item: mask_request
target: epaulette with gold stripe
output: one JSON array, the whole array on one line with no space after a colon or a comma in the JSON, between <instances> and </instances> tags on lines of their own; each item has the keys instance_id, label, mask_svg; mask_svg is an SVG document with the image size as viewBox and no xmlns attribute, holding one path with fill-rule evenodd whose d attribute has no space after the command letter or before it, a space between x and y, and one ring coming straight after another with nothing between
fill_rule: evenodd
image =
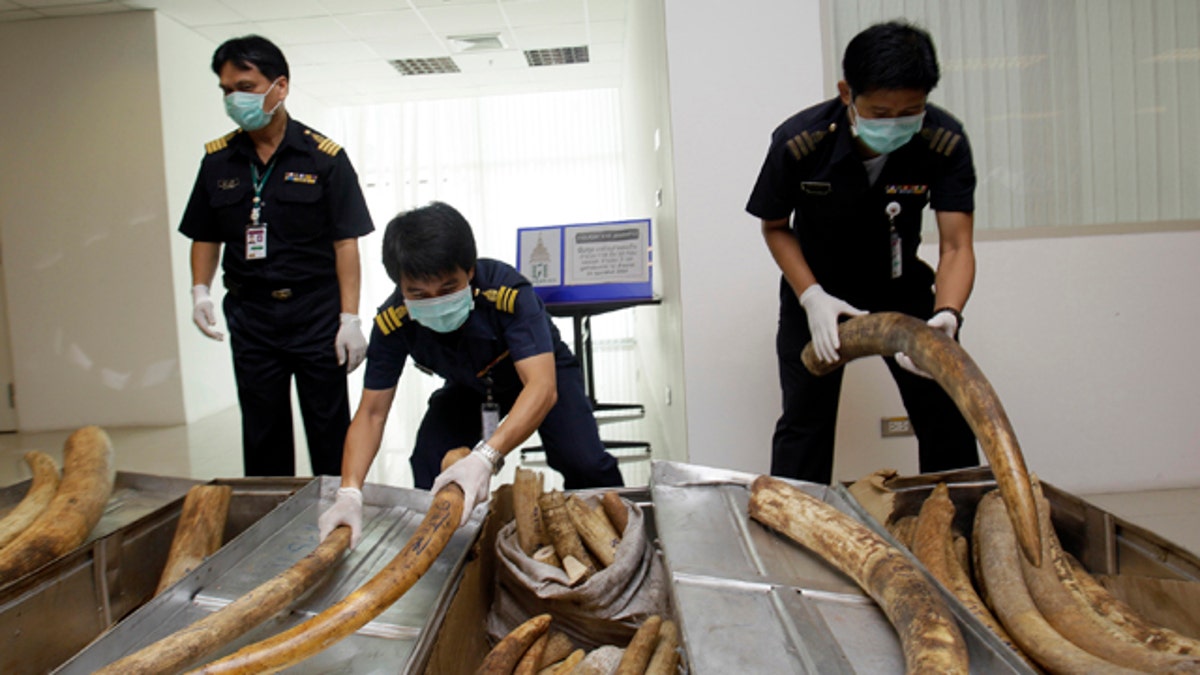
<instances>
[{"instance_id":1,"label":"epaulette with gold stripe","mask_svg":"<svg viewBox=\"0 0 1200 675\"><path fill-rule=\"evenodd\" d=\"M238 129L205 144L206 154L212 154L226 148L230 140L242 130Z\"/></svg>"},{"instance_id":2,"label":"epaulette with gold stripe","mask_svg":"<svg viewBox=\"0 0 1200 675\"><path fill-rule=\"evenodd\" d=\"M788 140L786 144L797 161L815 150L817 145L824 139L835 131L837 127L836 123L831 123L826 131L818 130L810 132L804 131Z\"/></svg>"},{"instance_id":3,"label":"epaulette with gold stripe","mask_svg":"<svg viewBox=\"0 0 1200 675\"><path fill-rule=\"evenodd\" d=\"M928 128L922 129L921 136L929 142L929 147L933 152L942 154L949 157L962 138L961 134L952 132L943 127L938 127L936 131Z\"/></svg>"},{"instance_id":4,"label":"epaulette with gold stripe","mask_svg":"<svg viewBox=\"0 0 1200 675\"><path fill-rule=\"evenodd\" d=\"M336 156L342 149L340 145L320 134L307 129L304 133L312 137L317 143L317 149L331 156Z\"/></svg>"},{"instance_id":5,"label":"epaulette with gold stripe","mask_svg":"<svg viewBox=\"0 0 1200 675\"><path fill-rule=\"evenodd\" d=\"M389 307L380 311L375 317L375 323L385 337L403 325L403 320L408 316L408 308L402 305L398 307Z\"/></svg>"},{"instance_id":6,"label":"epaulette with gold stripe","mask_svg":"<svg viewBox=\"0 0 1200 675\"><path fill-rule=\"evenodd\" d=\"M482 292L486 299L494 303L496 307L499 311L511 314L515 312L515 304L518 293L515 289L506 286L502 286L497 289L489 289Z\"/></svg>"}]
</instances>

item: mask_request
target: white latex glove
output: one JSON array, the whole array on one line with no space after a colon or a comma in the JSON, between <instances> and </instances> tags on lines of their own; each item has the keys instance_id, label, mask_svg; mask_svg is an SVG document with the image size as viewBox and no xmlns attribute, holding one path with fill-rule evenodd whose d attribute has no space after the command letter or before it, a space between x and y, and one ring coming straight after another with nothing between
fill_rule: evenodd
<instances>
[{"instance_id":1,"label":"white latex glove","mask_svg":"<svg viewBox=\"0 0 1200 675\"><path fill-rule=\"evenodd\" d=\"M351 487L338 488L334 505L320 515L318 521L320 536L322 542L337 526L346 525L351 529L351 548L355 547L359 541L361 536L363 509L363 496L361 490Z\"/></svg>"},{"instance_id":2,"label":"white latex glove","mask_svg":"<svg viewBox=\"0 0 1200 675\"><path fill-rule=\"evenodd\" d=\"M826 293L819 284L813 284L802 293L799 300L806 312L813 345L817 356L822 362L831 363L839 359L837 351L840 346L840 340L838 336L838 317L843 316L859 316L869 313L856 308L842 300Z\"/></svg>"},{"instance_id":3,"label":"white latex glove","mask_svg":"<svg viewBox=\"0 0 1200 675\"><path fill-rule=\"evenodd\" d=\"M214 340L222 341L224 337L223 333L215 329L216 321L214 305L210 297L208 285L199 284L192 287L193 305L193 320L202 333Z\"/></svg>"},{"instance_id":4,"label":"white latex glove","mask_svg":"<svg viewBox=\"0 0 1200 675\"><path fill-rule=\"evenodd\" d=\"M335 341L335 349L339 365L345 365L348 373L353 371L361 364L365 357L367 348L367 342L362 332L360 319L357 315L348 313L340 313L340 326Z\"/></svg>"},{"instance_id":5,"label":"white latex glove","mask_svg":"<svg viewBox=\"0 0 1200 675\"><path fill-rule=\"evenodd\" d=\"M490 480L493 474L493 465L489 460L477 451L473 451L436 476L431 492L435 494L443 487L451 483L457 483L462 489L464 493L463 511L459 527L466 524L475 505L488 501L490 494Z\"/></svg>"},{"instance_id":6,"label":"white latex glove","mask_svg":"<svg viewBox=\"0 0 1200 675\"><path fill-rule=\"evenodd\" d=\"M927 321L927 325L935 329L942 331L953 340L959 329L958 320L952 312L946 311L940 311ZM904 369L914 374L932 380L932 376L916 366L908 356L901 351L893 355L897 363Z\"/></svg>"}]
</instances>

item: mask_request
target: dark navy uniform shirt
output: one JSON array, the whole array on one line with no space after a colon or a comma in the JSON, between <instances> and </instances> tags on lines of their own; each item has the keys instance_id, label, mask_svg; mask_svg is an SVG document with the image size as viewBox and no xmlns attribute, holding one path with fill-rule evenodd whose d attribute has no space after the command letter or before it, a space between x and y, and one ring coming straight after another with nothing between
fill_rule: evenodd
<instances>
[{"instance_id":1,"label":"dark navy uniform shirt","mask_svg":"<svg viewBox=\"0 0 1200 675\"><path fill-rule=\"evenodd\" d=\"M325 278L337 280L333 241L364 236L374 229L356 174L345 152L337 144L291 118L273 160L275 164L263 188L260 222L267 224L267 258L253 261L245 258L246 230L251 218L253 190L250 165L253 161L261 176L267 168L259 159L250 136L239 130L207 144L204 158L179 230L193 240L224 243L223 270L232 281L248 286L282 287Z\"/></svg>"},{"instance_id":2,"label":"dark navy uniform shirt","mask_svg":"<svg viewBox=\"0 0 1200 675\"><path fill-rule=\"evenodd\" d=\"M946 111L928 103L922 129L906 145L889 154L878 180L871 186L862 159L856 149L847 118L847 106L836 98L806 109L790 118L774 131L771 145L745 210L762 220L792 219L792 227L805 257L818 282L829 293L865 310L903 309L903 298L928 294L934 278L933 271L916 257L921 237L921 212L928 203L936 211L973 212L976 180L969 143L960 123ZM885 209L893 200L902 208L895 221L902 243L902 277L892 280L890 224Z\"/></svg>"},{"instance_id":3,"label":"dark navy uniform shirt","mask_svg":"<svg viewBox=\"0 0 1200 675\"><path fill-rule=\"evenodd\" d=\"M385 390L396 386L407 358L411 356L418 365L437 374L451 383L469 387L484 395L486 388L479 373L509 351L489 372L496 395L518 393L522 387L513 362L544 353L554 353L557 367L575 365L575 358L561 339L542 302L527 279L504 262L482 258L477 260L471 286L474 290L474 307L461 329L445 334L438 333L410 319L399 288L379 309L369 342L364 388L374 390Z\"/></svg>"}]
</instances>

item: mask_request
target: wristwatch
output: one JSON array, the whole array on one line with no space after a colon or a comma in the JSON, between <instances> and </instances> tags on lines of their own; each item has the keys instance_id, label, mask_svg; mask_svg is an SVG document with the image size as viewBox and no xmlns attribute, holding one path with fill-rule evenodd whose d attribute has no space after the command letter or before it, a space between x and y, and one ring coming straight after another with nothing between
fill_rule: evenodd
<instances>
[{"instance_id":1,"label":"wristwatch","mask_svg":"<svg viewBox=\"0 0 1200 675\"><path fill-rule=\"evenodd\" d=\"M504 465L504 455L491 446L486 441L482 440L471 451L479 454L493 466L493 475L497 475Z\"/></svg>"}]
</instances>

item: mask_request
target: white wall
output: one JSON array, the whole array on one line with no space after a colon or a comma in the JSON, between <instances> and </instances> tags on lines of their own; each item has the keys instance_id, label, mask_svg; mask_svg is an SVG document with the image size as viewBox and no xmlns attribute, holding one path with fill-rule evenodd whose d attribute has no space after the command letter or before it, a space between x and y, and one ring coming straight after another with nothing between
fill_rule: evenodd
<instances>
[{"instance_id":1,"label":"white wall","mask_svg":"<svg viewBox=\"0 0 1200 675\"><path fill-rule=\"evenodd\" d=\"M653 252L655 293L663 298L661 305L636 308L636 323L639 399L646 407L646 429L654 458L687 461L686 393L680 328L684 309L680 293L679 234L675 197L663 7L662 0L636 0L629 3L622 111L628 213L653 215ZM661 205L656 205L657 191L661 191Z\"/></svg>"},{"instance_id":2,"label":"white wall","mask_svg":"<svg viewBox=\"0 0 1200 675\"><path fill-rule=\"evenodd\" d=\"M682 309L682 342L686 385L688 453L693 463L762 472L769 468L770 440L780 404L774 345L778 311L778 271L763 242L758 222L743 211L765 153L772 130L790 114L822 99L822 58L818 0L758 0L750 11L744 4L717 0L665 0L666 32Z\"/></svg>"},{"instance_id":3,"label":"white wall","mask_svg":"<svg viewBox=\"0 0 1200 675\"><path fill-rule=\"evenodd\" d=\"M1200 285L1200 231L977 241L979 270L975 293L967 309L964 342L1003 400L1031 469L1052 483L1076 492L1200 485L1200 359L1193 345L1200 322L1200 305L1192 295ZM753 471L768 469L771 432L780 407L773 342L776 322L778 272L761 241L756 222L742 210L765 151L770 131L788 115L822 98L819 2L756 1L754 11L718 0L665 0L683 320L682 341L687 394L687 433L690 462ZM914 440L879 439L879 418L905 414L884 366L876 359L850 365L843 389L835 477L848 480L885 466L916 471ZM925 245L921 255L935 263L935 246Z\"/></svg>"},{"instance_id":4,"label":"white wall","mask_svg":"<svg viewBox=\"0 0 1200 675\"><path fill-rule=\"evenodd\" d=\"M168 18L155 14L159 97L162 114L162 165L165 171L165 185L168 209L161 227L171 249L174 314L186 419L190 422L237 404L229 342L215 342L202 335L192 322L191 279L189 258L190 240L177 232L204 153L204 144L236 128L225 114L216 75L211 72L210 63L215 44ZM217 274L213 290L218 306L223 289L221 275ZM228 334L224 319L219 317L219 329Z\"/></svg>"},{"instance_id":5,"label":"white wall","mask_svg":"<svg viewBox=\"0 0 1200 675\"><path fill-rule=\"evenodd\" d=\"M963 343L1000 394L1030 468L1055 485L1080 493L1199 485L1200 477L1200 358L1195 349L1194 328L1200 325L1200 305L1192 295L1200 285L1200 230L1065 238L976 242L979 270L976 290L965 315ZM904 414L884 367L848 371L839 426L838 477L851 478L889 463L871 460L881 455L907 460L915 471L915 443L910 439L878 439L878 417ZM935 261L936 249L927 244L921 254Z\"/></svg>"},{"instance_id":6,"label":"white wall","mask_svg":"<svg viewBox=\"0 0 1200 675\"><path fill-rule=\"evenodd\" d=\"M60 428L97 422L107 424L158 424L182 421L183 411L173 302L171 246L167 234L167 205L164 185L153 15L149 12L0 24L0 100L4 101L4 124L0 126L0 154L6 167L0 176L0 237L3 241L20 429L25 430Z\"/></svg>"}]
</instances>

